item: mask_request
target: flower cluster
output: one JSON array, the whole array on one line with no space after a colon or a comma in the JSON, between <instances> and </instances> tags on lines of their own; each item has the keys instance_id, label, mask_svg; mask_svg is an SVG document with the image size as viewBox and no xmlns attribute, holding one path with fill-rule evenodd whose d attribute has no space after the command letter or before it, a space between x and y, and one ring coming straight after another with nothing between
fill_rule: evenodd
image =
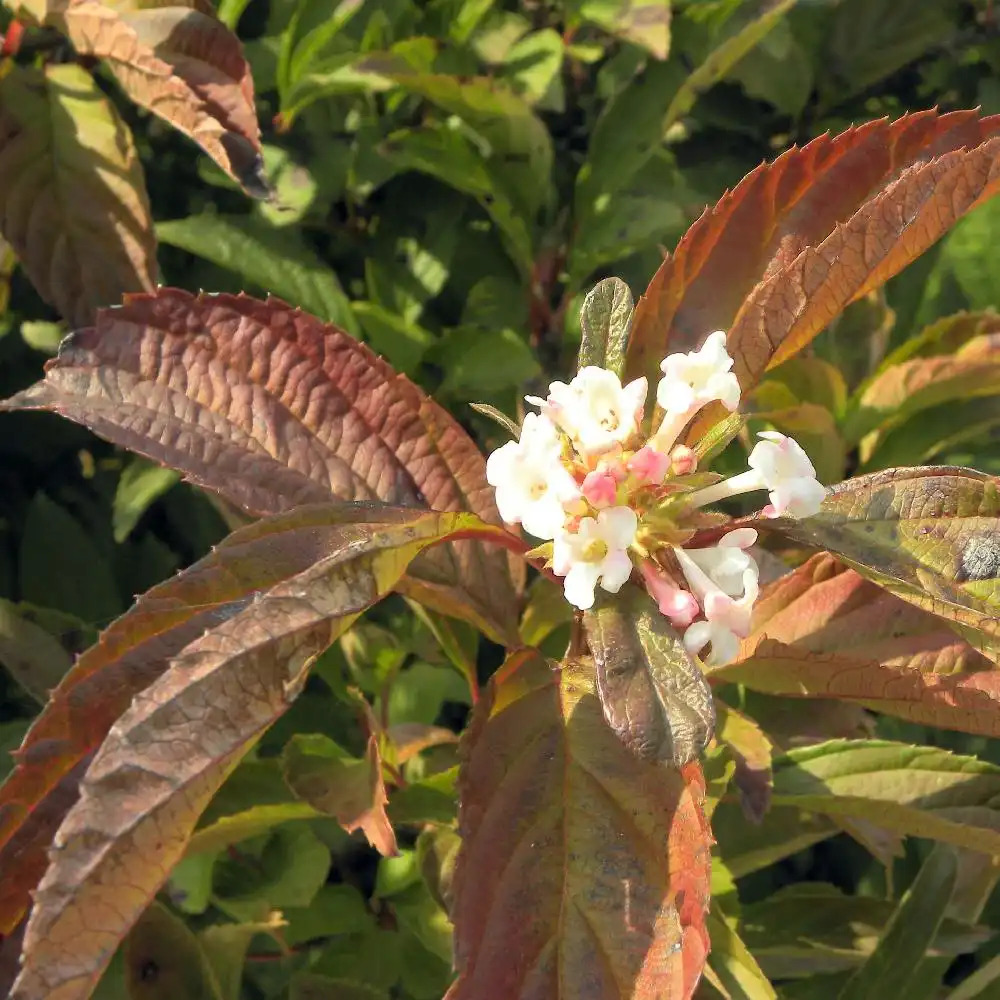
<instances>
[{"instance_id":1,"label":"flower cluster","mask_svg":"<svg viewBox=\"0 0 1000 1000\"><path fill-rule=\"evenodd\" d=\"M741 393L723 331L716 331L698 351L670 355L660 364L663 375L655 395L662 418L651 435L642 433L648 383L643 377L623 386L616 373L594 366L583 367L570 383L552 382L547 398L526 397L540 412L526 415L518 440L509 442L490 454L486 467L502 518L546 543L552 571L563 579L566 600L583 611L593 606L597 587L616 594L636 568L647 590L674 625L683 629L686 649L715 665L735 657L740 638L749 634L751 612L759 590L757 565L747 550L757 541L754 529L729 530L715 544L685 548L699 511L711 503L756 489L769 492L765 516L807 517L818 510L825 493L807 456L794 440L776 432L762 432L749 456L747 472L707 485L698 472L696 452L677 441L699 409L716 400L731 412L738 408Z\"/></svg>"}]
</instances>

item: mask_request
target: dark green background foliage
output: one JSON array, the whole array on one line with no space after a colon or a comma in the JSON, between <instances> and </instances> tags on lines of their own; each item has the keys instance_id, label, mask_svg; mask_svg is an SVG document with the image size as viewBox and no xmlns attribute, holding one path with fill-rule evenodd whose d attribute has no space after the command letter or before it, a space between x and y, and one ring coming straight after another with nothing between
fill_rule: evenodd
<instances>
[{"instance_id":1,"label":"dark green background foliage","mask_svg":"<svg viewBox=\"0 0 1000 1000\"><path fill-rule=\"evenodd\" d=\"M238 29L253 67L273 199L253 203L189 143L113 94L140 147L159 238L162 283L193 289L272 293L351 330L450 408L487 448L501 433L466 404L482 400L515 414L525 391L569 373L577 350L579 301L596 279L615 273L640 294L663 256L695 218L762 160L829 130L933 106L1000 112L1000 25L990 0L801 0L796 4L675 0L668 60L614 33L611 0L506 3L495 0L342 0L331 19L331 0L222 0L219 16ZM455 749L446 742L403 765L409 786L394 796L390 815L400 826L402 857L385 861L330 820L285 824L181 866L169 893L212 959L219 997L440 997L450 975L449 930L435 896L450 833L415 836L413 823L454 818ZM74 425L48 416L9 414L0 418L0 598L0 747L13 747L70 658L141 592L204 552L226 532L226 514L175 476L116 450ZM347 676L371 698L385 723L435 723L459 732L468 712L468 688L454 665L474 661L482 680L497 666L500 652L458 627L446 656L431 623L394 598L328 655L302 697L237 771L211 808L212 817L292 800L277 759L294 733L322 733L355 755L365 750L355 714L331 692ZM810 348L856 386L879 359L941 315L1000 305L994 234L1000 230L1000 203L980 209L883 291L855 304ZM803 894L811 881L877 897L899 897L928 853L917 840L887 869L843 833L739 880L740 899L771 933L744 933L749 945L780 952L763 901L777 889ZM14 270L0 327L0 397L35 382L62 332L21 273ZM893 465L951 460L1000 472L993 436L1000 410L989 398L978 423L929 436L944 411L926 409L908 437L894 441ZM880 718L878 735L948 747L1000 763L1000 745ZM971 941L951 951L979 952L942 960L908 997L934 996L943 975L952 984L1000 950L1000 942ZM285 913L284 956L266 930L231 941L203 930L220 914L254 924L277 908ZM383 70L436 75L398 90L355 67L369 52L388 53ZM847 974L832 960L827 975L781 989L783 997L834 997ZM866 467L847 432L841 452L825 458L828 481ZM469 77L506 80L535 112L526 116ZM168 912L150 938L192 944ZM980 922L1000 928L1000 899L987 906ZM726 805L717 812L719 828L745 822ZM831 399L835 427L843 423L843 400ZM101 989L114 997L120 964ZM889 904L857 921L887 919ZM329 979L367 984L351 993ZM0 253L0 303L8 281Z\"/></svg>"}]
</instances>

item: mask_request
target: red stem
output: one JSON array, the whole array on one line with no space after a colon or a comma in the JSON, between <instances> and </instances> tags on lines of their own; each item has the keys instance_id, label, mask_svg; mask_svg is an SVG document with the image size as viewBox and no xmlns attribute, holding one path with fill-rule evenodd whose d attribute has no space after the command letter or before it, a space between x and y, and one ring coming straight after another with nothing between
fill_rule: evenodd
<instances>
[{"instance_id":1,"label":"red stem","mask_svg":"<svg viewBox=\"0 0 1000 1000\"><path fill-rule=\"evenodd\" d=\"M24 33L24 27L19 21L15 20L9 24L6 36L0 36L0 56L13 56L18 53Z\"/></svg>"}]
</instances>

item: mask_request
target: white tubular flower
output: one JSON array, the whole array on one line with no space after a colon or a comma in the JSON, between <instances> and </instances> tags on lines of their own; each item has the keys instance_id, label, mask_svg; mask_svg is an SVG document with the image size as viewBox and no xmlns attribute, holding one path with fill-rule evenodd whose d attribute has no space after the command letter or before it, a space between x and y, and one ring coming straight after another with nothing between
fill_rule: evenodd
<instances>
[{"instance_id":1,"label":"white tubular flower","mask_svg":"<svg viewBox=\"0 0 1000 1000\"><path fill-rule=\"evenodd\" d=\"M708 657L703 659L708 666L722 666L733 661L738 654L740 641L736 634L719 623L708 621L699 621L689 626L683 634L683 644L689 653L698 656L707 644L711 643L711 651Z\"/></svg>"},{"instance_id":2,"label":"white tubular flower","mask_svg":"<svg viewBox=\"0 0 1000 1000\"><path fill-rule=\"evenodd\" d=\"M693 593L698 597L707 620L715 625L724 627L738 636L745 636L750 634L752 608L759 594L758 569L753 559L743 550L756 541L756 532L752 529L739 529L728 534L716 546L703 549L687 550L675 547L673 551Z\"/></svg>"},{"instance_id":3,"label":"white tubular flower","mask_svg":"<svg viewBox=\"0 0 1000 1000\"><path fill-rule=\"evenodd\" d=\"M736 411L740 400L740 385L731 370L734 363L726 348L726 331L715 331L708 337L699 351L669 355L660 365L664 375L657 388L657 403L667 412L651 443L659 452L669 452L679 433L697 410L708 403L717 400L731 411Z\"/></svg>"},{"instance_id":4,"label":"white tubular flower","mask_svg":"<svg viewBox=\"0 0 1000 1000\"><path fill-rule=\"evenodd\" d=\"M564 591L566 599L578 609L587 610L593 606L595 599L595 588L598 583L609 593L617 593L628 579L633 568L627 550L634 540L638 525L637 515L631 508L620 506L601 510L596 518L586 517L581 519L578 531L574 533L563 531L555 537L553 556L553 571L564 578Z\"/></svg>"},{"instance_id":5,"label":"white tubular flower","mask_svg":"<svg viewBox=\"0 0 1000 1000\"><path fill-rule=\"evenodd\" d=\"M527 414L518 442L508 442L490 455L487 461L487 481L496 488L496 502L501 516L506 523L521 523L528 533L542 539L553 539L562 529L566 519L565 505L580 497L580 489L561 460L561 443L557 429L545 417L535 414Z\"/></svg>"},{"instance_id":6,"label":"white tubular flower","mask_svg":"<svg viewBox=\"0 0 1000 1000\"><path fill-rule=\"evenodd\" d=\"M623 387L616 374L596 366L585 366L569 384L553 381L547 401L535 397L527 397L528 402L541 406L542 412L569 434L579 451L586 456L600 454L625 441L638 430L647 393L647 382L644 376Z\"/></svg>"},{"instance_id":7,"label":"white tubular flower","mask_svg":"<svg viewBox=\"0 0 1000 1000\"><path fill-rule=\"evenodd\" d=\"M815 470L807 455L795 440L777 432L767 431L758 435L761 439L753 449L748 459L749 471L689 495L689 502L698 507L729 497L760 489L768 489L770 502L762 511L767 517L789 516L799 518L813 515L819 511L827 490L817 481Z\"/></svg>"}]
</instances>

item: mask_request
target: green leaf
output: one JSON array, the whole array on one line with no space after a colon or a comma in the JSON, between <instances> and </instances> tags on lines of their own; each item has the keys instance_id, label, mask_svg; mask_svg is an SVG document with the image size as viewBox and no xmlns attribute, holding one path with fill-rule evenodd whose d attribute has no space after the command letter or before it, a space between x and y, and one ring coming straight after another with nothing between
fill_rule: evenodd
<instances>
[{"instance_id":1,"label":"green leaf","mask_svg":"<svg viewBox=\"0 0 1000 1000\"><path fill-rule=\"evenodd\" d=\"M112 527L115 541L121 543L128 537L146 510L161 496L180 480L180 476L175 470L158 465L141 458L133 458L123 470L117 486L112 510Z\"/></svg>"},{"instance_id":2,"label":"green leaf","mask_svg":"<svg viewBox=\"0 0 1000 1000\"><path fill-rule=\"evenodd\" d=\"M662 127L664 132L691 109L698 95L720 80L777 25L779 21L794 5L797 0L776 0L776 2L754 9L744 17L735 17L733 23L726 23L720 39L713 39L713 47L673 96L665 115Z\"/></svg>"},{"instance_id":3,"label":"green leaf","mask_svg":"<svg viewBox=\"0 0 1000 1000\"><path fill-rule=\"evenodd\" d=\"M408 92L423 98L445 113L457 116L486 141L491 152L490 169L503 179L505 188L527 216L532 217L536 211L549 203L553 192L552 182L553 146L549 131L524 100L503 85L486 78L465 78L416 72L385 56L372 56L361 67L392 81Z\"/></svg>"},{"instance_id":4,"label":"green leaf","mask_svg":"<svg viewBox=\"0 0 1000 1000\"><path fill-rule=\"evenodd\" d=\"M258 857L245 854L219 857L214 874L214 901L217 907L240 920L249 921L263 919L271 910L289 907L307 907L327 880L330 864L330 849L305 824L292 824L278 828L268 837Z\"/></svg>"},{"instance_id":5,"label":"green leaf","mask_svg":"<svg viewBox=\"0 0 1000 1000\"><path fill-rule=\"evenodd\" d=\"M575 0L571 6L580 18L598 25L610 33L644 48L657 59L666 59L670 49L670 31L671 9L670 0Z\"/></svg>"},{"instance_id":6,"label":"green leaf","mask_svg":"<svg viewBox=\"0 0 1000 1000\"><path fill-rule=\"evenodd\" d=\"M361 982L318 975L311 973L297 973L291 978L289 1000L390 1000L389 994L384 990Z\"/></svg>"},{"instance_id":7,"label":"green leaf","mask_svg":"<svg viewBox=\"0 0 1000 1000\"><path fill-rule=\"evenodd\" d=\"M349 302L336 276L295 232L271 226L253 216L204 214L157 223L156 232L162 242L178 247L237 273L246 281L283 299L295 306L338 325L356 335L358 330Z\"/></svg>"},{"instance_id":8,"label":"green leaf","mask_svg":"<svg viewBox=\"0 0 1000 1000\"><path fill-rule=\"evenodd\" d=\"M865 90L938 44L954 30L954 3L950 0L904 10L892 0L844 0L837 6L825 39L826 45L816 65L824 71L818 80L822 107L829 107Z\"/></svg>"},{"instance_id":9,"label":"green leaf","mask_svg":"<svg viewBox=\"0 0 1000 1000\"><path fill-rule=\"evenodd\" d=\"M731 1000L777 1000L777 995L752 954L720 909L717 902L713 902L707 920L712 945L709 957L709 966L720 982L726 989Z\"/></svg>"},{"instance_id":10,"label":"green leaf","mask_svg":"<svg viewBox=\"0 0 1000 1000\"><path fill-rule=\"evenodd\" d=\"M854 894L849 895L827 883L804 882L786 886L761 901L744 905L740 912L739 929L743 940L771 979L778 980L857 969L872 953L897 907L892 900ZM935 954L953 956L974 951L990 938L991 930L945 918L931 944Z\"/></svg>"},{"instance_id":11,"label":"green leaf","mask_svg":"<svg viewBox=\"0 0 1000 1000\"><path fill-rule=\"evenodd\" d=\"M44 607L54 608L74 615L85 623L103 626L121 611L122 603L108 561L79 521L40 491L34 497L28 509L21 540L20 571L20 593L25 601Z\"/></svg>"},{"instance_id":12,"label":"green leaf","mask_svg":"<svg viewBox=\"0 0 1000 1000\"><path fill-rule=\"evenodd\" d=\"M906 996L922 974L921 964L940 926L956 883L957 865L955 851L939 844L928 857L914 883L906 893L874 952L840 992L838 1000L880 1000L891 993Z\"/></svg>"},{"instance_id":13,"label":"green leaf","mask_svg":"<svg viewBox=\"0 0 1000 1000\"><path fill-rule=\"evenodd\" d=\"M490 397L522 386L539 375L541 368L535 354L518 333L509 329L490 331L465 327L452 330L434 353L435 359L447 371L441 391L462 398Z\"/></svg>"},{"instance_id":14,"label":"green leaf","mask_svg":"<svg viewBox=\"0 0 1000 1000\"><path fill-rule=\"evenodd\" d=\"M370 843L384 855L396 854L397 850L395 837L384 808L387 798L381 772L381 760L375 735L370 735L366 757L353 758L329 738L319 735L296 734L286 746L282 756L282 770L289 785L299 797L321 812L334 817L348 833L360 828Z\"/></svg>"},{"instance_id":15,"label":"green leaf","mask_svg":"<svg viewBox=\"0 0 1000 1000\"><path fill-rule=\"evenodd\" d=\"M406 374L415 373L429 348L435 343L435 336L422 327L370 302L359 301L352 304L352 308L360 324L366 339L377 353L385 357L397 369Z\"/></svg>"},{"instance_id":16,"label":"green leaf","mask_svg":"<svg viewBox=\"0 0 1000 1000\"><path fill-rule=\"evenodd\" d=\"M243 811L222 817L196 831L189 840L185 854L189 858L200 854L217 852L229 846L270 831L289 822L316 819L325 814L306 802L287 802L253 806Z\"/></svg>"},{"instance_id":17,"label":"green leaf","mask_svg":"<svg viewBox=\"0 0 1000 1000\"><path fill-rule=\"evenodd\" d=\"M509 79L530 104L543 110L561 112L565 111L565 97L561 73L564 54L564 43L562 35L552 28L546 28L526 35L518 41L507 51L501 71L503 77Z\"/></svg>"},{"instance_id":18,"label":"green leaf","mask_svg":"<svg viewBox=\"0 0 1000 1000\"><path fill-rule=\"evenodd\" d=\"M414 850L405 849L399 852L396 857L380 857L377 871L373 895L378 898L387 898L403 892L421 880L421 873L419 868L417 855Z\"/></svg>"},{"instance_id":19,"label":"green leaf","mask_svg":"<svg viewBox=\"0 0 1000 1000\"><path fill-rule=\"evenodd\" d=\"M466 705L470 703L470 691L466 680L452 668L419 661L404 669L394 680L389 692L387 710L390 725L413 722L435 724L445 700Z\"/></svg>"},{"instance_id":20,"label":"green leaf","mask_svg":"<svg viewBox=\"0 0 1000 1000\"><path fill-rule=\"evenodd\" d=\"M458 778L458 767L453 767L417 781L413 781L392 793L387 810L390 819L394 825L420 826L426 823L436 823L447 824L454 823L457 809L456 783Z\"/></svg>"},{"instance_id":21,"label":"green leaf","mask_svg":"<svg viewBox=\"0 0 1000 1000\"><path fill-rule=\"evenodd\" d=\"M306 908L288 907L282 913L288 925L282 930L282 938L291 947L335 936L365 932L373 929L376 925L375 917L361 892L353 886L344 884L332 884L322 886ZM381 859L383 863L395 859Z\"/></svg>"},{"instance_id":22,"label":"green leaf","mask_svg":"<svg viewBox=\"0 0 1000 1000\"><path fill-rule=\"evenodd\" d=\"M581 342L578 364L579 368L592 365L614 371L619 377L623 375L625 350L631 325L633 298L627 285L618 278L607 278L595 285L585 298L580 312Z\"/></svg>"},{"instance_id":23,"label":"green leaf","mask_svg":"<svg viewBox=\"0 0 1000 1000\"><path fill-rule=\"evenodd\" d=\"M275 912L268 921L241 923L215 924L204 929L198 934L198 939L218 986L222 1000L241 1000L241 990L246 954L252 940L259 935L265 934L280 938L282 931L282 921Z\"/></svg>"},{"instance_id":24,"label":"green leaf","mask_svg":"<svg viewBox=\"0 0 1000 1000\"><path fill-rule=\"evenodd\" d=\"M42 627L28 619L14 603L0 599L0 662L11 676L41 705L48 700L50 690L54 688L70 668L72 661L70 656L57 639Z\"/></svg>"},{"instance_id":25,"label":"green leaf","mask_svg":"<svg viewBox=\"0 0 1000 1000\"><path fill-rule=\"evenodd\" d=\"M533 262L532 238L527 215L516 203L510 182L498 173L495 163L484 155L470 137L461 130L438 124L430 123L419 129L407 129L392 133L379 145L379 154L397 171L416 170L434 177L453 188L474 197L497 227L509 255L525 279L529 275Z\"/></svg>"},{"instance_id":26,"label":"green leaf","mask_svg":"<svg viewBox=\"0 0 1000 1000\"><path fill-rule=\"evenodd\" d=\"M1000 955L996 955L974 971L957 987L947 995L947 1000L993 1000L995 993L995 983L1000 977Z\"/></svg>"},{"instance_id":27,"label":"green leaf","mask_svg":"<svg viewBox=\"0 0 1000 1000\"><path fill-rule=\"evenodd\" d=\"M142 168L130 130L88 71L75 63L50 63L42 68L8 64L0 84L0 228L40 295L76 326L91 322L97 307L119 303L123 293L152 289L156 279L155 242ZM6 257L6 242L0 257Z\"/></svg>"},{"instance_id":28,"label":"green leaf","mask_svg":"<svg viewBox=\"0 0 1000 1000\"><path fill-rule=\"evenodd\" d=\"M124 951L129 1000L170 1000L181 997L192 1000L226 1000L221 993L197 938L180 919L155 901L140 918L126 939Z\"/></svg>"},{"instance_id":29,"label":"green leaf","mask_svg":"<svg viewBox=\"0 0 1000 1000\"><path fill-rule=\"evenodd\" d=\"M843 817L866 821L888 830L983 851L1000 851L1000 767L938 749L877 740L835 740L795 750L774 759L774 804L795 807L837 819ZM735 875L739 869L727 860Z\"/></svg>"}]
</instances>

